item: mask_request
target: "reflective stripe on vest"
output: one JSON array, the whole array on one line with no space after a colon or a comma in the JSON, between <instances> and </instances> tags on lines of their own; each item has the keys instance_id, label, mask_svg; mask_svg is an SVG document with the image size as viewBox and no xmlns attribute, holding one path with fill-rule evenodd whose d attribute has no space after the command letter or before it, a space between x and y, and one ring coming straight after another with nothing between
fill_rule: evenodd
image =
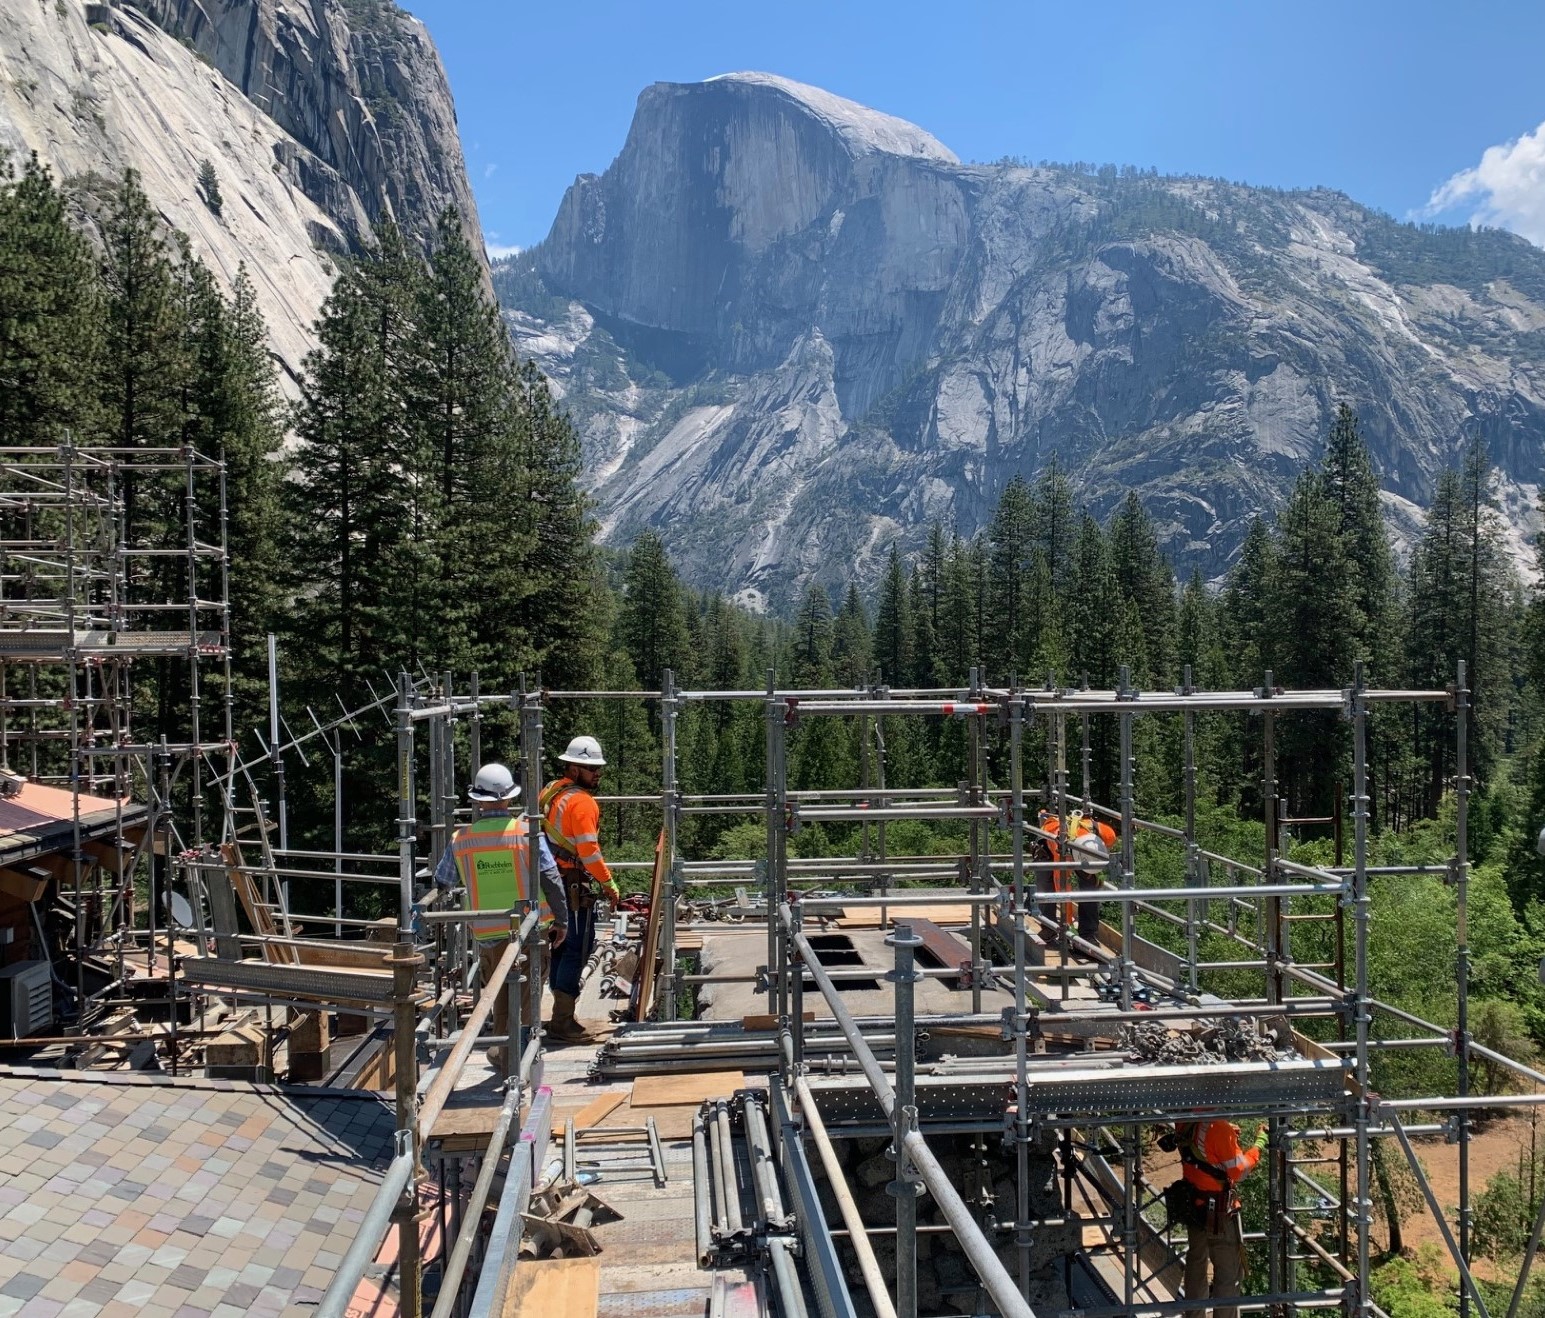
<instances>
[{"instance_id":1,"label":"reflective stripe on vest","mask_svg":"<svg viewBox=\"0 0 1545 1318\"><path fill-rule=\"evenodd\" d=\"M470 909L514 911L519 903L530 897L530 859L525 818L516 816L480 819L457 831L450 843L460 875L468 888ZM509 936L510 926L507 918L474 921L472 926L475 938L489 941ZM542 923L550 922L553 915L544 899L540 906Z\"/></svg>"},{"instance_id":2,"label":"reflective stripe on vest","mask_svg":"<svg viewBox=\"0 0 1545 1318\"><path fill-rule=\"evenodd\" d=\"M538 803L544 818L544 829L551 847L565 855L554 859L567 859L571 864L579 865L577 846L580 839L570 839L562 831L559 822L562 816L562 810L553 808L573 793L580 790L577 784L561 778L547 784L539 794ZM587 840L599 841L591 834Z\"/></svg>"}]
</instances>

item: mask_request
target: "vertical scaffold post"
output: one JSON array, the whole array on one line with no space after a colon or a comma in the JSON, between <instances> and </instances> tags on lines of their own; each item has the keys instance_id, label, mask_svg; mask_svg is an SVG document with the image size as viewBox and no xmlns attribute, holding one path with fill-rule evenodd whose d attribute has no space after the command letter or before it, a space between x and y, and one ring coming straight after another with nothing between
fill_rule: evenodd
<instances>
[{"instance_id":1,"label":"vertical scaffold post","mask_svg":"<svg viewBox=\"0 0 1545 1318\"><path fill-rule=\"evenodd\" d=\"M527 858L529 869L526 888L533 903L541 902L540 838L544 825L541 805L543 724L540 692L529 692L523 675L518 702L520 725L520 743L528 841ZM527 1018L531 1029L540 1028L544 973L542 933L538 932L528 950L527 970ZM507 1070L511 1078L516 1074L522 1050L517 1031L506 1046Z\"/></svg>"},{"instance_id":2,"label":"vertical scaffold post","mask_svg":"<svg viewBox=\"0 0 1545 1318\"><path fill-rule=\"evenodd\" d=\"M392 1214L397 1227L401 1290L400 1311L406 1318L422 1318L422 1261L419 1239L419 1209L418 1184L423 1175L420 1145L417 1134L416 1092L417 1088L415 972L422 961L406 933L395 944L391 961L393 974L396 1125L400 1137L410 1142L414 1160L414 1175L409 1179Z\"/></svg>"},{"instance_id":3,"label":"vertical scaffold post","mask_svg":"<svg viewBox=\"0 0 1545 1318\"><path fill-rule=\"evenodd\" d=\"M1119 714L1120 798L1121 821L1119 886L1124 890L1132 889L1135 881L1135 791L1133 765L1133 710L1128 702ZM1120 979L1120 1004L1123 1011L1132 1011L1133 922L1135 917L1135 902L1123 901L1121 905L1121 948L1118 972ZM1129 667L1123 665L1120 670L1120 700L1130 702L1134 696Z\"/></svg>"},{"instance_id":4,"label":"vertical scaffold post","mask_svg":"<svg viewBox=\"0 0 1545 1318\"><path fill-rule=\"evenodd\" d=\"M894 933L885 940L895 951L895 967L886 977L895 985L895 1105L892 1115L892 1152L896 1165L896 1178L886 1189L896 1200L896 1318L916 1318L918 1302L917 1196L920 1192L919 1179L912 1168L906 1150L906 1137L917 1125L915 1078L915 983L923 977L915 968L915 950L924 941L913 933L912 923L898 920Z\"/></svg>"},{"instance_id":5,"label":"vertical scaffold post","mask_svg":"<svg viewBox=\"0 0 1545 1318\"><path fill-rule=\"evenodd\" d=\"M655 994L661 1021L674 1021L677 1015L676 982L677 825L679 805L677 797L676 767L678 700L675 687L673 670L666 668L662 677L661 719L662 735L662 801L661 864L663 868L659 985Z\"/></svg>"},{"instance_id":6,"label":"vertical scaffold post","mask_svg":"<svg viewBox=\"0 0 1545 1318\"><path fill-rule=\"evenodd\" d=\"M1462 659L1457 666L1455 693L1456 733L1456 852L1454 866L1457 905L1456 940L1457 1018L1455 1036L1459 1097L1470 1096L1468 1008L1468 989L1470 966L1467 925L1468 861L1468 811L1471 783L1468 767L1468 742L1469 698L1467 664ZM1470 1120L1468 1110L1462 1107L1455 1114L1458 1150L1458 1188L1459 1200L1458 1241L1461 1257L1466 1267L1470 1265L1470 1241L1473 1216L1470 1199ZM1458 1305L1460 1318L1469 1318L1471 1304L1468 1290L1461 1281Z\"/></svg>"},{"instance_id":7,"label":"vertical scaffold post","mask_svg":"<svg viewBox=\"0 0 1545 1318\"><path fill-rule=\"evenodd\" d=\"M785 703L775 695L775 672L769 668L767 675L765 714L765 786L764 801L767 839L763 891L767 924L766 975L769 997L769 1015L780 1016L788 953L782 934L779 855L784 841L784 785L781 775L781 754L784 735Z\"/></svg>"},{"instance_id":8,"label":"vertical scaffold post","mask_svg":"<svg viewBox=\"0 0 1545 1318\"><path fill-rule=\"evenodd\" d=\"M980 806L984 801L983 788L985 777L982 768L983 744L981 718L967 719L968 755L967 802L972 807ZM983 932L983 907L974 901L971 906L971 925L970 932L972 1013L979 1014L982 1009L982 986L985 970L982 954ZM987 891L986 853L991 849L983 845L987 830L983 821L973 818L969 826L969 891L974 895ZM970 701L981 701L981 669L974 666L970 670Z\"/></svg>"},{"instance_id":9,"label":"vertical scaffold post","mask_svg":"<svg viewBox=\"0 0 1545 1318\"><path fill-rule=\"evenodd\" d=\"M1015 1129L1016 1175L1015 1238L1018 1257L1018 1278L1022 1295L1028 1300L1031 1281L1031 1264L1029 1144L1029 1111L1027 1013L1026 922L1029 918L1025 887L1025 808L1023 762L1025 699L1014 681L1009 698L1011 812L1010 825L1012 868L1014 952L1015 957L1013 1023L1016 1066L1016 1116Z\"/></svg>"},{"instance_id":10,"label":"vertical scaffold post","mask_svg":"<svg viewBox=\"0 0 1545 1318\"><path fill-rule=\"evenodd\" d=\"M279 845L281 850L288 850L286 780L283 760L280 748L280 726L277 639L275 633L267 633L267 651L269 694L269 723L270 753L273 765L279 832Z\"/></svg>"},{"instance_id":11,"label":"vertical scaffold post","mask_svg":"<svg viewBox=\"0 0 1545 1318\"><path fill-rule=\"evenodd\" d=\"M396 711L399 874L400 888L399 938L404 941L411 941L415 850L416 812L414 777L414 732L411 714L413 695L412 680L406 671L399 673Z\"/></svg>"},{"instance_id":12,"label":"vertical scaffold post","mask_svg":"<svg viewBox=\"0 0 1545 1318\"><path fill-rule=\"evenodd\" d=\"M1182 715L1183 735L1183 753L1184 827L1186 850L1186 884L1197 888L1205 871L1196 840L1196 798L1195 713L1188 708ZM1199 921L1205 917L1205 908L1194 897L1187 902L1187 962L1188 988L1193 995L1199 991L1199 979L1197 970ZM1194 692L1191 664L1183 667L1181 694L1190 697Z\"/></svg>"},{"instance_id":13,"label":"vertical scaffold post","mask_svg":"<svg viewBox=\"0 0 1545 1318\"><path fill-rule=\"evenodd\" d=\"M1370 1029L1368 951L1367 832L1368 816L1366 718L1362 662L1355 663L1350 713L1353 733L1353 791L1354 855L1351 879L1351 899L1354 933L1354 988L1351 1005L1354 1013L1357 1095L1354 1110L1356 1173L1357 1245L1357 1314L1366 1318L1374 1312L1368 1285L1372 1219L1370 1188L1370 1142L1369 1033Z\"/></svg>"}]
</instances>

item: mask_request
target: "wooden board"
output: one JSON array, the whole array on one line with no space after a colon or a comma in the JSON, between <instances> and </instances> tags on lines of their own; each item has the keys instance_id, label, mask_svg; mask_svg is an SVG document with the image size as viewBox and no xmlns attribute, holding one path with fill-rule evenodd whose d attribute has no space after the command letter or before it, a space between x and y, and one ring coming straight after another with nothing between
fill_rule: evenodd
<instances>
[{"instance_id":1,"label":"wooden board","mask_svg":"<svg viewBox=\"0 0 1545 1318\"><path fill-rule=\"evenodd\" d=\"M741 1071L727 1071L638 1077L633 1083L630 1100L632 1108L696 1105L707 1099L726 1097L745 1087L745 1077Z\"/></svg>"},{"instance_id":2,"label":"wooden board","mask_svg":"<svg viewBox=\"0 0 1545 1318\"><path fill-rule=\"evenodd\" d=\"M651 882L649 913L643 937L633 1019L640 1022L647 1019L652 1009L660 926L663 914L663 903L666 873L669 868L669 858L665 856L664 841L665 837L663 829L657 839Z\"/></svg>"},{"instance_id":3,"label":"wooden board","mask_svg":"<svg viewBox=\"0 0 1545 1318\"><path fill-rule=\"evenodd\" d=\"M897 919L908 920L924 919L942 925L970 926L970 904L957 904L887 907L885 927L889 928ZM868 907L854 910L841 916L836 922L839 928L880 928L880 907Z\"/></svg>"},{"instance_id":4,"label":"wooden board","mask_svg":"<svg viewBox=\"0 0 1545 1318\"><path fill-rule=\"evenodd\" d=\"M769 1014L743 1015L741 1023L743 1029L750 1031L769 1031L778 1029L779 1017ZM806 1011L801 1014L806 1023L815 1021L815 1011Z\"/></svg>"},{"instance_id":5,"label":"wooden board","mask_svg":"<svg viewBox=\"0 0 1545 1318\"><path fill-rule=\"evenodd\" d=\"M506 1297L500 1312L507 1318L592 1318L598 1311L601 1263L599 1257L524 1261L515 1269L513 1287Z\"/></svg>"},{"instance_id":6,"label":"wooden board","mask_svg":"<svg viewBox=\"0 0 1545 1318\"><path fill-rule=\"evenodd\" d=\"M614 1092L600 1095L572 1116L576 1131L603 1124L606 1118L626 1101L628 1095L623 1092ZM562 1139L565 1119L555 1119L552 1137Z\"/></svg>"}]
</instances>

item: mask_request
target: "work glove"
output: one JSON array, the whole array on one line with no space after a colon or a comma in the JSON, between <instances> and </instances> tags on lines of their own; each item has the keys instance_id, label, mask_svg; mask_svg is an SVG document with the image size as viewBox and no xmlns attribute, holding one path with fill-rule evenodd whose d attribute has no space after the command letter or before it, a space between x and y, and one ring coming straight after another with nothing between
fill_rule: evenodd
<instances>
[{"instance_id":1,"label":"work glove","mask_svg":"<svg viewBox=\"0 0 1545 1318\"><path fill-rule=\"evenodd\" d=\"M1268 1145L1269 1139L1269 1128L1264 1125L1259 1129L1254 1141L1254 1147L1260 1151L1265 1151Z\"/></svg>"},{"instance_id":2,"label":"work glove","mask_svg":"<svg viewBox=\"0 0 1545 1318\"><path fill-rule=\"evenodd\" d=\"M603 888L604 895L613 907L620 907L621 897L620 887L614 883L613 885Z\"/></svg>"}]
</instances>

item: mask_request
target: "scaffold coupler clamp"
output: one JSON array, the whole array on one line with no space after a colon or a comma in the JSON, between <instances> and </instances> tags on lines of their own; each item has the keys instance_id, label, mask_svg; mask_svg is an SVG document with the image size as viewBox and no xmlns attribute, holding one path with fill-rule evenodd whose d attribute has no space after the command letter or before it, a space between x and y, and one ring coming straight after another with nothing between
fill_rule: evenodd
<instances>
[{"instance_id":1,"label":"scaffold coupler clamp","mask_svg":"<svg viewBox=\"0 0 1545 1318\"><path fill-rule=\"evenodd\" d=\"M796 696L786 696L785 700L784 723L785 728L793 728L797 726L799 721L799 709L800 699Z\"/></svg>"},{"instance_id":2,"label":"scaffold coupler clamp","mask_svg":"<svg viewBox=\"0 0 1545 1318\"><path fill-rule=\"evenodd\" d=\"M754 991L758 993L770 992L772 983L771 978L768 973L768 967L764 964L756 966L755 975Z\"/></svg>"},{"instance_id":3,"label":"scaffold coupler clamp","mask_svg":"<svg viewBox=\"0 0 1545 1318\"><path fill-rule=\"evenodd\" d=\"M1459 883L1462 866L1460 858L1456 855L1446 859L1443 880L1445 886L1454 887Z\"/></svg>"},{"instance_id":4,"label":"scaffold coupler clamp","mask_svg":"<svg viewBox=\"0 0 1545 1318\"><path fill-rule=\"evenodd\" d=\"M791 835L799 834L802 826L797 802L790 801L785 804L784 811L784 824L786 832Z\"/></svg>"},{"instance_id":5,"label":"scaffold coupler clamp","mask_svg":"<svg viewBox=\"0 0 1545 1318\"><path fill-rule=\"evenodd\" d=\"M896 1163L897 1177L887 1185L887 1192L892 1198L919 1197L923 1192L922 1179L906 1152L906 1137L918 1129L918 1114L916 1106L909 1105L896 1109L896 1127L891 1154Z\"/></svg>"}]
</instances>

